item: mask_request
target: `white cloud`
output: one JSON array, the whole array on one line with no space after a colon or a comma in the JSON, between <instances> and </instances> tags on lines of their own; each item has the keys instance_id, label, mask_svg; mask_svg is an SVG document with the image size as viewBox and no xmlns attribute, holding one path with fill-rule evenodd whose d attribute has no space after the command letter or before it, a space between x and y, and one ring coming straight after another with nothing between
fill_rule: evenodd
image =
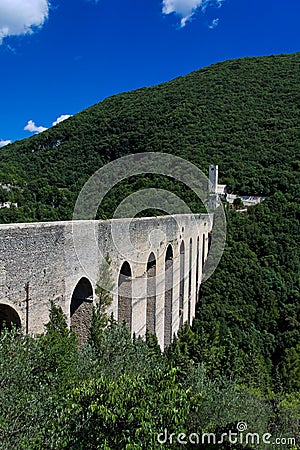
<instances>
[{"instance_id":1,"label":"white cloud","mask_svg":"<svg viewBox=\"0 0 300 450\"><path fill-rule=\"evenodd\" d=\"M40 133L46 130L47 130L47 128L42 126L37 126L34 121L30 120L29 120L27 124L24 128L24 130L35 133Z\"/></svg>"},{"instance_id":2,"label":"white cloud","mask_svg":"<svg viewBox=\"0 0 300 450\"><path fill-rule=\"evenodd\" d=\"M68 114L64 114L60 116L53 122L52 126L53 125L54 126L63 121L73 116Z\"/></svg>"},{"instance_id":3,"label":"white cloud","mask_svg":"<svg viewBox=\"0 0 300 450\"><path fill-rule=\"evenodd\" d=\"M209 26L208 25L209 29L213 29L217 27L219 23L219 18L215 18L217 19L213 19L213 20Z\"/></svg>"},{"instance_id":4,"label":"white cloud","mask_svg":"<svg viewBox=\"0 0 300 450\"><path fill-rule=\"evenodd\" d=\"M37 126L35 122L33 120L29 120L27 124L24 128L24 130L37 134L47 130L49 128L47 128L43 126ZM67 119L73 116L68 114L62 114L64 115L60 115L52 124L52 126L54 126Z\"/></svg>"},{"instance_id":5,"label":"white cloud","mask_svg":"<svg viewBox=\"0 0 300 450\"><path fill-rule=\"evenodd\" d=\"M27 34L32 34L35 28L40 28L48 17L49 11L49 0L0 0L0 46L4 37L13 35L17 36Z\"/></svg>"},{"instance_id":6,"label":"white cloud","mask_svg":"<svg viewBox=\"0 0 300 450\"><path fill-rule=\"evenodd\" d=\"M182 18L181 19L180 25L182 29L185 26L187 21L189 21L197 10L200 9L204 12L208 6L212 6L221 7L224 0L163 0L163 8L162 10L163 14L169 14L174 13Z\"/></svg>"},{"instance_id":7,"label":"white cloud","mask_svg":"<svg viewBox=\"0 0 300 450\"><path fill-rule=\"evenodd\" d=\"M9 140L0 140L0 147L3 147L11 143L13 141Z\"/></svg>"}]
</instances>

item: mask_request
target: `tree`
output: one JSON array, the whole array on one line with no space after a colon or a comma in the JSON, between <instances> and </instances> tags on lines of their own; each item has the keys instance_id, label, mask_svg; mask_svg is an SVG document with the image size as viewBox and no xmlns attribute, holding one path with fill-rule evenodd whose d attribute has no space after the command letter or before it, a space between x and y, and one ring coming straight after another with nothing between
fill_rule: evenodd
<instances>
[{"instance_id":1,"label":"tree","mask_svg":"<svg viewBox=\"0 0 300 450\"><path fill-rule=\"evenodd\" d=\"M68 330L67 321L66 317L61 308L61 307L55 305L54 301L52 300L51 299L50 306L49 317L49 321L45 326L47 333L56 332L57 332L63 336L69 335L68 334Z\"/></svg>"},{"instance_id":2,"label":"tree","mask_svg":"<svg viewBox=\"0 0 300 450\"><path fill-rule=\"evenodd\" d=\"M92 317L89 336L89 343L97 349L101 348L100 347L100 343L103 336L103 332L107 326L109 319L107 309L112 303L112 296L111 294L114 288L114 284L112 276L111 267L111 262L108 253L105 258L100 265L99 270L98 282L96 286L95 293L97 297L96 304L93 309Z\"/></svg>"},{"instance_id":3,"label":"tree","mask_svg":"<svg viewBox=\"0 0 300 450\"><path fill-rule=\"evenodd\" d=\"M238 197L234 199L233 203L233 207L236 209L241 209L244 205L242 199L239 197Z\"/></svg>"}]
</instances>

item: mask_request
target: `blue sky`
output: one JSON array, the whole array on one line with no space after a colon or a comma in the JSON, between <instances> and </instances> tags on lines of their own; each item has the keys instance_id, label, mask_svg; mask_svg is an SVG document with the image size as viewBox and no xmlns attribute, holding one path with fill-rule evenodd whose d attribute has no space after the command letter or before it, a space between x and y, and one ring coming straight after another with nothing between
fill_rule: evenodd
<instances>
[{"instance_id":1,"label":"blue sky","mask_svg":"<svg viewBox=\"0 0 300 450\"><path fill-rule=\"evenodd\" d=\"M1 94L0 123L0 146L12 141L26 137L52 126L58 120L62 120L114 94L164 82L219 61L240 57L286 53L292 53L300 50L299 33L300 1L296 0L179 0L53 0L0 0L0 78Z\"/></svg>"}]
</instances>

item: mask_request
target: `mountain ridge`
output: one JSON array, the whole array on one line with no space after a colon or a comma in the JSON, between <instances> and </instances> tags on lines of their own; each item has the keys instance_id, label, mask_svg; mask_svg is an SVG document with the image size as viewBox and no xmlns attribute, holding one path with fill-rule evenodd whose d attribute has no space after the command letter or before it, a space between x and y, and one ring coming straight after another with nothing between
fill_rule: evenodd
<instances>
[{"instance_id":1,"label":"mountain ridge","mask_svg":"<svg viewBox=\"0 0 300 450\"><path fill-rule=\"evenodd\" d=\"M64 191L64 195L67 199L63 208L60 203L58 208L69 209L56 213L56 219L69 217L76 196L87 179L101 166L124 155L145 151L169 152L189 160L205 171L210 163L219 164L221 181L227 184L230 190L243 194L269 195L279 190L285 193L298 189L299 153L300 53L285 55L240 58L217 63L162 84L112 96L88 108L42 133L12 144L1 149L0 182L19 186L27 199L25 203L20 192L16 191L9 196L22 207L29 206L28 219L38 219L33 204L40 202L48 212L38 214L42 218L49 219L49 207L54 208L48 201L34 198L42 190L53 188Z\"/></svg>"}]
</instances>

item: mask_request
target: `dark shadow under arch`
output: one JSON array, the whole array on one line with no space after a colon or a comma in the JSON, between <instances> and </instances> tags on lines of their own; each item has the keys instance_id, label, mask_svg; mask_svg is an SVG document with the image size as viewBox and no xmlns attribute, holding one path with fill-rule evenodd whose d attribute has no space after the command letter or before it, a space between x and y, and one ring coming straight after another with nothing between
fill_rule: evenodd
<instances>
[{"instance_id":1,"label":"dark shadow under arch","mask_svg":"<svg viewBox=\"0 0 300 450\"><path fill-rule=\"evenodd\" d=\"M205 234L203 234L202 239L202 272L204 267L205 261L205 257L206 247L205 249L206 239Z\"/></svg>"},{"instance_id":2,"label":"dark shadow under arch","mask_svg":"<svg viewBox=\"0 0 300 450\"><path fill-rule=\"evenodd\" d=\"M190 238L189 251L189 269L188 288L188 322L190 325L191 321L191 304L192 286L192 243L192 238Z\"/></svg>"},{"instance_id":3,"label":"dark shadow under arch","mask_svg":"<svg viewBox=\"0 0 300 450\"><path fill-rule=\"evenodd\" d=\"M121 324L125 321L131 333L132 330L132 273L130 265L126 260L120 269L120 273L118 279L118 323Z\"/></svg>"},{"instance_id":4,"label":"dark shadow under arch","mask_svg":"<svg viewBox=\"0 0 300 450\"><path fill-rule=\"evenodd\" d=\"M156 259L153 251L148 258L147 267L147 295L146 318L146 329L151 333L155 333L156 327Z\"/></svg>"},{"instance_id":5,"label":"dark shadow under arch","mask_svg":"<svg viewBox=\"0 0 300 450\"><path fill-rule=\"evenodd\" d=\"M196 266L196 298L195 300L197 305L199 298L199 261L200 243L200 239L198 235L197 239L197 243Z\"/></svg>"},{"instance_id":6,"label":"dark shadow under arch","mask_svg":"<svg viewBox=\"0 0 300 450\"><path fill-rule=\"evenodd\" d=\"M80 343L87 342L89 330L91 323L93 307L93 290L91 282L85 277L82 277L77 284L73 292L70 306L70 310L71 328L76 334Z\"/></svg>"},{"instance_id":7,"label":"dark shadow under arch","mask_svg":"<svg viewBox=\"0 0 300 450\"><path fill-rule=\"evenodd\" d=\"M172 309L173 299L173 249L170 243L167 248L165 259L165 294L164 317L164 345L165 347L171 343L172 337L172 313L173 307Z\"/></svg>"},{"instance_id":8,"label":"dark shadow under arch","mask_svg":"<svg viewBox=\"0 0 300 450\"><path fill-rule=\"evenodd\" d=\"M185 272L185 246L184 241L182 241L180 247L180 277L179 298L179 326L181 327L183 326L184 308L184 300Z\"/></svg>"},{"instance_id":9,"label":"dark shadow under arch","mask_svg":"<svg viewBox=\"0 0 300 450\"><path fill-rule=\"evenodd\" d=\"M13 326L17 328L21 328L21 321L19 315L16 310L12 307L6 304L1 304L0 302L0 332L5 328L11 330Z\"/></svg>"}]
</instances>

